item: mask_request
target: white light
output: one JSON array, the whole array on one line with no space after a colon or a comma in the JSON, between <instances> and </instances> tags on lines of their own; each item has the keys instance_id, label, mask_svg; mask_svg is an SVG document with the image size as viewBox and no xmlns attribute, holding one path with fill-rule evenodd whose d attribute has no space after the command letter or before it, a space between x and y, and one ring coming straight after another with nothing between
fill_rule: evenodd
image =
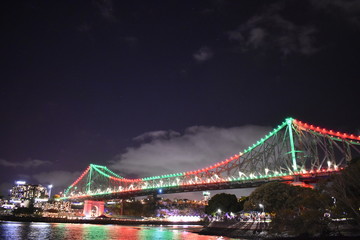
<instances>
[{"instance_id":1,"label":"white light","mask_svg":"<svg viewBox=\"0 0 360 240\"><path fill-rule=\"evenodd\" d=\"M264 205L260 203L259 205L260 209L261 207L263 212L264 212Z\"/></svg>"},{"instance_id":2,"label":"white light","mask_svg":"<svg viewBox=\"0 0 360 240\"><path fill-rule=\"evenodd\" d=\"M16 181L15 183L19 185L23 185L27 183L24 181Z\"/></svg>"},{"instance_id":3,"label":"white light","mask_svg":"<svg viewBox=\"0 0 360 240\"><path fill-rule=\"evenodd\" d=\"M49 186L48 184L49 192L48 194L50 199L51 195L51 191L53 186L51 183Z\"/></svg>"},{"instance_id":4,"label":"white light","mask_svg":"<svg viewBox=\"0 0 360 240\"><path fill-rule=\"evenodd\" d=\"M220 213L221 213L221 209L218 209L217 212Z\"/></svg>"}]
</instances>

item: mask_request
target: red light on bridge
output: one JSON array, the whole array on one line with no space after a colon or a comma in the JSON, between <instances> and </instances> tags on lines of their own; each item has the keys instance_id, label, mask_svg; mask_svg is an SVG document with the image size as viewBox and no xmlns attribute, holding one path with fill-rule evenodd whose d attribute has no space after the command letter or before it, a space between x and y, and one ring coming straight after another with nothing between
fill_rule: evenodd
<instances>
[{"instance_id":1,"label":"red light on bridge","mask_svg":"<svg viewBox=\"0 0 360 240\"><path fill-rule=\"evenodd\" d=\"M308 173L306 174L301 174L302 177L310 177L312 175Z\"/></svg>"},{"instance_id":2,"label":"red light on bridge","mask_svg":"<svg viewBox=\"0 0 360 240\"><path fill-rule=\"evenodd\" d=\"M300 121L296 120L294 120L294 125L295 123L298 127L307 129L308 130L313 130L323 134L327 134L341 138L345 138L349 139L360 140L360 136L355 136L352 134L348 135L350 134L345 133L335 132L332 130L328 130L324 128L316 127L313 125L309 125Z\"/></svg>"},{"instance_id":3,"label":"red light on bridge","mask_svg":"<svg viewBox=\"0 0 360 240\"><path fill-rule=\"evenodd\" d=\"M290 180L294 178L293 176L282 176L284 177L280 177L285 180Z\"/></svg>"}]
</instances>

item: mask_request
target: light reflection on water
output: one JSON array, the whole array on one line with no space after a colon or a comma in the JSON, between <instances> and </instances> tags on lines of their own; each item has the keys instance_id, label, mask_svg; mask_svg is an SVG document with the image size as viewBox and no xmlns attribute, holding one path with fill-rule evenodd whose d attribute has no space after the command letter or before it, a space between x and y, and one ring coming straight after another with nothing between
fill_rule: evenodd
<instances>
[{"instance_id":1,"label":"light reflection on water","mask_svg":"<svg viewBox=\"0 0 360 240\"><path fill-rule=\"evenodd\" d=\"M0 222L0 239L18 240L27 239L58 239L81 240L110 239L133 240L151 240L155 239L168 240L183 240L187 239L196 240L201 240L230 239L216 236L205 236L190 232L193 230L199 230L202 226L183 226L179 225L169 226L132 226L110 225L80 224L54 223L36 223L14 222Z\"/></svg>"}]
</instances>

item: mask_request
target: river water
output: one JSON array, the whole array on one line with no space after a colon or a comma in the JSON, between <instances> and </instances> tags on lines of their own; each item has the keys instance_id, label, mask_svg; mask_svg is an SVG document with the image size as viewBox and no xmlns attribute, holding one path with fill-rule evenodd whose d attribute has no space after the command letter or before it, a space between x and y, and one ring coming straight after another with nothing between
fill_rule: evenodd
<instances>
[{"instance_id":1,"label":"river water","mask_svg":"<svg viewBox=\"0 0 360 240\"><path fill-rule=\"evenodd\" d=\"M37 240L48 239L86 240L101 240L110 239L133 240L154 240L158 239L165 240L183 240L187 239L196 240L213 240L217 239L221 240L230 239L225 237L199 235L195 232L200 230L201 226L178 225L168 226L133 226L111 225L81 224L57 223L37 223L0 221L0 239L18 240L31 239Z\"/></svg>"}]
</instances>

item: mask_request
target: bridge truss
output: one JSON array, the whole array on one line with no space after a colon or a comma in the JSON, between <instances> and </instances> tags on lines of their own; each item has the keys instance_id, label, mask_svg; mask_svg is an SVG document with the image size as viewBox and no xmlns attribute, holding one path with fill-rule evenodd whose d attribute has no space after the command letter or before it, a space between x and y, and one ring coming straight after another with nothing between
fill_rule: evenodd
<instances>
[{"instance_id":1,"label":"bridge truss","mask_svg":"<svg viewBox=\"0 0 360 240\"><path fill-rule=\"evenodd\" d=\"M167 193L229 188L253 187L269 181L281 181L290 180L311 181L320 177L335 173L343 169L352 158L360 156L360 136L352 135L333 131L307 124L288 117L283 123L251 146L225 160L204 168L190 171L136 179L125 178L113 172L105 166L90 164L78 179L65 190L62 199L82 199L97 198L104 199L123 198L153 194L157 192Z\"/></svg>"}]
</instances>

